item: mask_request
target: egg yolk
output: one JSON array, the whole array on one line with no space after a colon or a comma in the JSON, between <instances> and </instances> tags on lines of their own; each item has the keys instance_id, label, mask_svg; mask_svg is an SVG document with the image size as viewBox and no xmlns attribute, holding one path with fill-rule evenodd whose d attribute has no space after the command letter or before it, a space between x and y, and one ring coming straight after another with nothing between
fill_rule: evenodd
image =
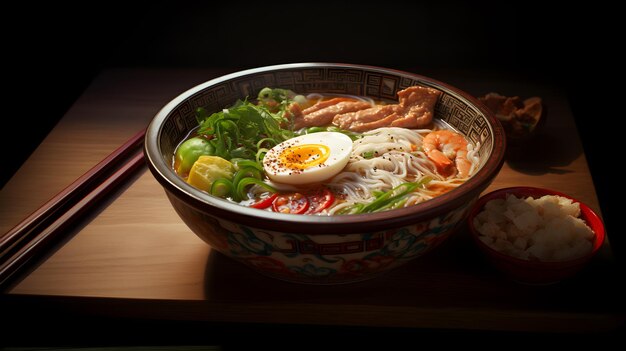
<instances>
[{"instance_id":1,"label":"egg yolk","mask_svg":"<svg viewBox=\"0 0 626 351\"><path fill-rule=\"evenodd\" d=\"M302 170L322 164L327 160L330 154L330 150L328 146L320 144L304 144L290 147L283 150L279 157L281 163L284 167L298 170Z\"/></svg>"}]
</instances>

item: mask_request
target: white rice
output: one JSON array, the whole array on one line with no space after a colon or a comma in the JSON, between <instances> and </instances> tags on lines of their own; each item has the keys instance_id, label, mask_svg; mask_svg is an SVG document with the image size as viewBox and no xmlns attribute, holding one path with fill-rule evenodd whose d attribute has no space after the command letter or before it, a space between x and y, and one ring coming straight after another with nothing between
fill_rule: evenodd
<instances>
[{"instance_id":1,"label":"white rice","mask_svg":"<svg viewBox=\"0 0 626 351\"><path fill-rule=\"evenodd\" d=\"M479 239L492 248L507 255L528 260L551 261L565 261L584 256L592 251L594 234L590 227L580 218L580 205L567 198L559 196L544 196L538 199L529 198L518 198L513 195L508 194L505 199L497 199L487 202L484 209L474 218L474 225L480 234Z\"/></svg>"}]
</instances>

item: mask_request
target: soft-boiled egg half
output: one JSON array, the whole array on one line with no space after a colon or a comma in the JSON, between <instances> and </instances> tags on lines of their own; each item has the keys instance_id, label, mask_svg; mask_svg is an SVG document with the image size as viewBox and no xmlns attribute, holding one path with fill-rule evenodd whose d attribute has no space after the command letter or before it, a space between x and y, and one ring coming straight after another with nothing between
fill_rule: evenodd
<instances>
[{"instance_id":1,"label":"soft-boiled egg half","mask_svg":"<svg viewBox=\"0 0 626 351\"><path fill-rule=\"evenodd\" d=\"M300 136L285 141L277 145L267 152L263 161L264 169L267 175L273 182L294 185L307 184L325 181L338 173L347 165L352 149L352 140L347 135L336 132L319 132Z\"/></svg>"}]
</instances>

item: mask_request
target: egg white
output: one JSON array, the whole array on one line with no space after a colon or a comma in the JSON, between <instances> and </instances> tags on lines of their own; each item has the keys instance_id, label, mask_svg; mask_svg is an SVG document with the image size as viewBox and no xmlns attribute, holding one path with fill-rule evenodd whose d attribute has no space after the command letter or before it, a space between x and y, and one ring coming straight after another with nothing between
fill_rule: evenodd
<instances>
[{"instance_id":1,"label":"egg white","mask_svg":"<svg viewBox=\"0 0 626 351\"><path fill-rule=\"evenodd\" d=\"M325 181L343 170L348 163L352 149L352 140L347 135L336 132L319 132L317 133L307 134L290 139L275 146L265 156L263 162L264 170L271 181L278 183L297 185L308 184ZM327 159L318 165L313 166L302 169L292 168L287 164L283 164L280 160L280 155L287 149L300 145L307 145L310 144L318 144L325 145L329 150L329 155Z\"/></svg>"}]
</instances>

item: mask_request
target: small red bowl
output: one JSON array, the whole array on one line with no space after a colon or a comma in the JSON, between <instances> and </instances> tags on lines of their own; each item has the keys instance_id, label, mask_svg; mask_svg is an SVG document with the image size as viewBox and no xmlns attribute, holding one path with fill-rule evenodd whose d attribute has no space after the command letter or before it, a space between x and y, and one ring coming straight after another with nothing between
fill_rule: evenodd
<instances>
[{"instance_id":1,"label":"small red bowl","mask_svg":"<svg viewBox=\"0 0 626 351\"><path fill-rule=\"evenodd\" d=\"M530 187L511 187L493 191L481 197L474 206L470 212L467 220L471 235L480 249L494 266L510 278L521 283L534 284L549 284L558 282L574 275L583 268L598 251L605 239L605 229L602 221L596 213L583 203L565 194L552 190ZM592 251L586 256L566 261L533 261L517 258L500 252L490 247L479 239L480 234L474 226L474 217L480 213L487 202L494 199L504 199L507 194L512 194L519 198L524 197L540 198L545 195L556 195L571 199L575 202L580 204L581 217L595 233Z\"/></svg>"}]
</instances>

